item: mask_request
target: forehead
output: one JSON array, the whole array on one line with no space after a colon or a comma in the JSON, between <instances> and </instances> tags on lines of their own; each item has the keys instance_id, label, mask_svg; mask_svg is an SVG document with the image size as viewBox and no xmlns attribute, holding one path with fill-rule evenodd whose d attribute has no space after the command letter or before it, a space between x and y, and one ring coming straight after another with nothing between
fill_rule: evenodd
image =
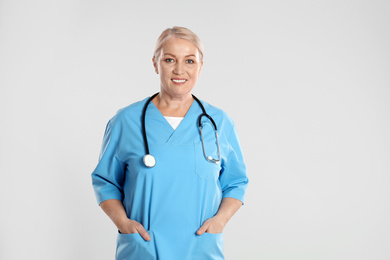
<instances>
[{"instance_id":1,"label":"forehead","mask_svg":"<svg viewBox=\"0 0 390 260\"><path fill-rule=\"evenodd\" d=\"M165 54L167 53L177 55L193 55L198 56L198 50L196 46L196 45L189 41L184 39L174 37L170 37L170 38L166 40L162 46L161 50L161 54Z\"/></svg>"}]
</instances>

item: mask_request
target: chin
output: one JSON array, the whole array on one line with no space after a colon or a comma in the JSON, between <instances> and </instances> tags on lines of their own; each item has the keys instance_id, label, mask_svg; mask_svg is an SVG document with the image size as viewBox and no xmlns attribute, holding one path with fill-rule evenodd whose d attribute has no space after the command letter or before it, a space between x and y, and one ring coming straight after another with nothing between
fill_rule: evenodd
<instances>
[{"instance_id":1,"label":"chin","mask_svg":"<svg viewBox=\"0 0 390 260\"><path fill-rule=\"evenodd\" d=\"M174 87L176 88L171 88L167 90L163 90L162 88L162 91L174 96L183 96L191 93L192 89L193 88L186 88Z\"/></svg>"}]
</instances>

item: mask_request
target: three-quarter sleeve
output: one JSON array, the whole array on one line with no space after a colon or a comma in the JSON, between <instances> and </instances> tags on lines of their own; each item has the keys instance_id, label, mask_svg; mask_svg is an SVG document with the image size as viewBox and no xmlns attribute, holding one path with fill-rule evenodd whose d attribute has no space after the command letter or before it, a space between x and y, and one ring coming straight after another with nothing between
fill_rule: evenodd
<instances>
[{"instance_id":1,"label":"three-quarter sleeve","mask_svg":"<svg viewBox=\"0 0 390 260\"><path fill-rule=\"evenodd\" d=\"M229 150L227 154L226 161L222 166L221 174L219 178L222 190L222 198L229 197L235 198L239 200L244 204L244 199L245 193L248 183L246 167L242 153L240 144L235 126L233 125L232 131L228 138Z\"/></svg>"},{"instance_id":2,"label":"three-quarter sleeve","mask_svg":"<svg viewBox=\"0 0 390 260\"><path fill-rule=\"evenodd\" d=\"M121 128L117 117L113 117L107 124L104 136L98 164L92 174L92 182L98 204L109 199L114 199L123 200L123 186L126 166L118 157L116 153L118 149L121 132Z\"/></svg>"}]
</instances>

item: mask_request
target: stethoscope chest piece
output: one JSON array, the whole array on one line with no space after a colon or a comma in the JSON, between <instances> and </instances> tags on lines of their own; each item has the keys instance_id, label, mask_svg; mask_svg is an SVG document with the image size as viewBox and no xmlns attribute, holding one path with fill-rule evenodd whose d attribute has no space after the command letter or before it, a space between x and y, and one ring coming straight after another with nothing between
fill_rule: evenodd
<instances>
[{"instance_id":1,"label":"stethoscope chest piece","mask_svg":"<svg viewBox=\"0 0 390 260\"><path fill-rule=\"evenodd\" d=\"M146 167L151 168L155 166L156 165L156 161L154 156L150 154L146 154L143 158L143 161Z\"/></svg>"}]
</instances>

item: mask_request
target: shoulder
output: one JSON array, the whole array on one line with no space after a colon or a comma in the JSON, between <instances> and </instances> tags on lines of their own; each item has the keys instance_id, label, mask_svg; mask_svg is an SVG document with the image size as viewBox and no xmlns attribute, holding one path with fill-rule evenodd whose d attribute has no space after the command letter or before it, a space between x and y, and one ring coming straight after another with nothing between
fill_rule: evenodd
<instances>
[{"instance_id":1,"label":"shoulder","mask_svg":"<svg viewBox=\"0 0 390 260\"><path fill-rule=\"evenodd\" d=\"M120 126L129 122L133 121L137 121L141 118L143 107L146 102L148 98L143 99L145 100L141 100L133 103L125 107L119 109L113 117L109 120L108 124L112 127L116 126Z\"/></svg>"},{"instance_id":2,"label":"shoulder","mask_svg":"<svg viewBox=\"0 0 390 260\"><path fill-rule=\"evenodd\" d=\"M227 112L222 109L210 104L209 103L202 100L201 102L203 105L205 109L207 114L208 114L213 118L219 129L224 129L226 133L227 132L230 132L234 127L234 123L232 119L227 113Z\"/></svg>"},{"instance_id":3,"label":"shoulder","mask_svg":"<svg viewBox=\"0 0 390 260\"><path fill-rule=\"evenodd\" d=\"M232 119L227 113L227 112L222 109L210 104L209 103L202 100L201 102L203 105L206 111L209 115L214 117L219 118L222 120L226 120L227 121L231 124L233 124L233 120Z\"/></svg>"}]
</instances>

